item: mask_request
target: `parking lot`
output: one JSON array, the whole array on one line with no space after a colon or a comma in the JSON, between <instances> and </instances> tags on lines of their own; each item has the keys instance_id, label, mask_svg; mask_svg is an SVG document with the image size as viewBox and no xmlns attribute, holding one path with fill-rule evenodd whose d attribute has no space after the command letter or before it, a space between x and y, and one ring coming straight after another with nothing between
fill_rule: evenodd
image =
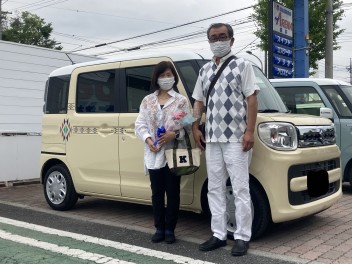
<instances>
[{"instance_id":1,"label":"parking lot","mask_svg":"<svg viewBox=\"0 0 352 264\"><path fill-rule=\"evenodd\" d=\"M297 221L273 225L262 237L251 242L249 253L266 256L272 256L286 260L293 260L299 263L352 263L352 192L347 184L343 185L344 194L341 200L331 208L316 215ZM50 209L44 198L41 184L31 184L27 185L0 188L0 203L9 204L52 214L57 214L68 217L82 219L82 221L88 221L137 230L152 234L154 232L152 211L150 206L139 205L89 198L80 200L74 209L66 212L57 212ZM210 223L209 219L203 215L181 211L176 232L177 238L197 243L207 239L211 236ZM231 249L233 242L229 242L227 248Z\"/></svg>"}]
</instances>

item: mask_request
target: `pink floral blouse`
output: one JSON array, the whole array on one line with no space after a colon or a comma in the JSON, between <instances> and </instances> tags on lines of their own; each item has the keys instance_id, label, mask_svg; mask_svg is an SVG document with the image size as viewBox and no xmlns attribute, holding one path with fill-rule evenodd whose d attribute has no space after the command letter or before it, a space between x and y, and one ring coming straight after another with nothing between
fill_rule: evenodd
<instances>
[{"instance_id":1,"label":"pink floral blouse","mask_svg":"<svg viewBox=\"0 0 352 264\"><path fill-rule=\"evenodd\" d=\"M159 92L158 90L151 94L146 96L142 101L140 107L139 114L135 123L135 129L137 137L144 141L144 161L146 169L159 169L165 167L167 162L164 153L165 149L172 148L173 141L168 145L163 145L159 151L155 153L151 151L145 142L148 137L151 137L154 142L157 138L156 134L158 127L165 126L166 123L169 123L170 119L174 118L174 112L183 112L190 113L190 107L186 97L176 92L172 88L168 93L171 97L161 109L157 96ZM184 136L184 132L183 128L180 132L179 140L182 140ZM190 126L184 128L190 132Z\"/></svg>"}]
</instances>

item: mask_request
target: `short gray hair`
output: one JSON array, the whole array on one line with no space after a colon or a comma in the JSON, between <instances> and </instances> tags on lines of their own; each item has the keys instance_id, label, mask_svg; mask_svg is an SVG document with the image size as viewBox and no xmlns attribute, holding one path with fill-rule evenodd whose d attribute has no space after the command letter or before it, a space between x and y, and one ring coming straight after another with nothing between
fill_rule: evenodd
<instances>
[{"instance_id":1,"label":"short gray hair","mask_svg":"<svg viewBox=\"0 0 352 264\"><path fill-rule=\"evenodd\" d=\"M207 31L207 36L209 39L209 33L212 28L218 28L224 26L227 28L228 32L230 38L233 38L234 33L231 25L230 25L226 23L215 23L210 25Z\"/></svg>"}]
</instances>

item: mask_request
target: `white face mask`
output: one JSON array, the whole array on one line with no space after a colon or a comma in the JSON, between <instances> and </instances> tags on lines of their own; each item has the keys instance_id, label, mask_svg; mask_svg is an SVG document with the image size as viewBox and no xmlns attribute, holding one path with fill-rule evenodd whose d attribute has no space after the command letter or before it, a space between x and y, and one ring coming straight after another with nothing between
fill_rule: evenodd
<instances>
[{"instance_id":1,"label":"white face mask","mask_svg":"<svg viewBox=\"0 0 352 264\"><path fill-rule=\"evenodd\" d=\"M174 77L169 77L171 78L158 78L157 82L160 88L160 89L165 90L170 90L173 86L175 82L175 81Z\"/></svg>"},{"instance_id":2,"label":"white face mask","mask_svg":"<svg viewBox=\"0 0 352 264\"><path fill-rule=\"evenodd\" d=\"M230 44L231 40L226 40L228 41L219 41L212 43L208 43L210 44L210 48L215 57L222 57L229 53L231 51L231 47Z\"/></svg>"}]
</instances>

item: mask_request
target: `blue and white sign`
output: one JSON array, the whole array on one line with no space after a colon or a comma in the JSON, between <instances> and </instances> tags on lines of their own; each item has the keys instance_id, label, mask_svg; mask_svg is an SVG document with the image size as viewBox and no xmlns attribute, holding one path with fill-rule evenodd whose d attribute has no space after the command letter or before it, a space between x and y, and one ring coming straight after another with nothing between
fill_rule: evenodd
<instances>
[{"instance_id":1,"label":"blue and white sign","mask_svg":"<svg viewBox=\"0 0 352 264\"><path fill-rule=\"evenodd\" d=\"M273 34L273 38L274 42L275 43L288 47L292 48L293 43L292 39L281 36L277 34Z\"/></svg>"},{"instance_id":2,"label":"blue and white sign","mask_svg":"<svg viewBox=\"0 0 352 264\"><path fill-rule=\"evenodd\" d=\"M273 31L275 31L292 38L293 33L293 29L292 16L293 18L292 10L287 8L280 4L275 2L273 2Z\"/></svg>"},{"instance_id":3,"label":"blue and white sign","mask_svg":"<svg viewBox=\"0 0 352 264\"><path fill-rule=\"evenodd\" d=\"M274 44L273 47L273 53L276 54L283 56L285 56L291 58L293 57L293 53L292 49L289 49L278 46Z\"/></svg>"},{"instance_id":4,"label":"blue and white sign","mask_svg":"<svg viewBox=\"0 0 352 264\"><path fill-rule=\"evenodd\" d=\"M278 56L273 56L274 60L274 64L285 67L292 69L293 67L293 61L287 58L283 58Z\"/></svg>"},{"instance_id":5,"label":"blue and white sign","mask_svg":"<svg viewBox=\"0 0 352 264\"><path fill-rule=\"evenodd\" d=\"M292 20L293 14L292 10L276 2L273 2L273 18L272 51L272 74L274 78L292 78L293 74L293 48L292 50L293 44L292 38L293 32L293 25Z\"/></svg>"},{"instance_id":6,"label":"blue and white sign","mask_svg":"<svg viewBox=\"0 0 352 264\"><path fill-rule=\"evenodd\" d=\"M274 69L273 75L276 77L283 78L292 78L293 74L292 70L290 69L286 69L278 67L274 67L273 69Z\"/></svg>"}]
</instances>

